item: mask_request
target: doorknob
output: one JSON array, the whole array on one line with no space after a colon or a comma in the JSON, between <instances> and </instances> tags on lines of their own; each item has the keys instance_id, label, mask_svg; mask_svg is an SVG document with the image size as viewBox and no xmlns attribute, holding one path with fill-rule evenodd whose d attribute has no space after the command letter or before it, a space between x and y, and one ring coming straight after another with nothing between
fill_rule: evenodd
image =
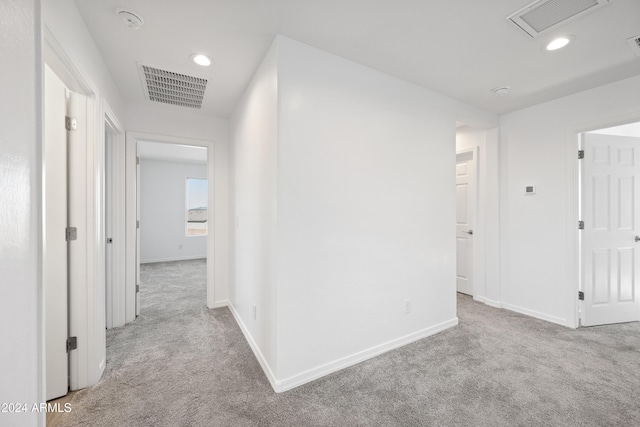
<instances>
[{"instance_id":1,"label":"doorknob","mask_svg":"<svg viewBox=\"0 0 640 427\"><path fill-rule=\"evenodd\" d=\"M473 235L473 230L469 230L465 232L468 233L466 234ZM638 236L636 236L636 238L637 240L635 241L640 241L640 237Z\"/></svg>"},{"instance_id":2,"label":"doorknob","mask_svg":"<svg viewBox=\"0 0 640 427\"><path fill-rule=\"evenodd\" d=\"M636 235L635 238L635 242L640 242L640 236Z\"/></svg>"}]
</instances>

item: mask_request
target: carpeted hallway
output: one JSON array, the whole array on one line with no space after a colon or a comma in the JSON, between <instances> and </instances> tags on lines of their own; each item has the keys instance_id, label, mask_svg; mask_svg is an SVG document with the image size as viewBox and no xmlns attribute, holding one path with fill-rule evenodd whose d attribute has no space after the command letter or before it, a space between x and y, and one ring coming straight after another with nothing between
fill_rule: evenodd
<instances>
[{"instance_id":1,"label":"carpeted hallway","mask_svg":"<svg viewBox=\"0 0 640 427\"><path fill-rule=\"evenodd\" d=\"M107 369L100 384L73 395L71 413L61 415L57 426L455 426L640 426L640 323L573 330L474 302L468 297L458 296L459 326L284 393L274 393L227 307L209 311L205 305L205 260L142 265L141 316L132 324L107 332Z\"/></svg>"}]
</instances>

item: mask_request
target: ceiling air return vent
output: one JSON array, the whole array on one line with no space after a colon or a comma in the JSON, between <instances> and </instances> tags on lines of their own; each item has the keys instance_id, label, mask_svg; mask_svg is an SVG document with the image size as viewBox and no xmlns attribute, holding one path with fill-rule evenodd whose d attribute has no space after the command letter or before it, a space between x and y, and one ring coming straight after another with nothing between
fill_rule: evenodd
<instances>
[{"instance_id":1,"label":"ceiling air return vent","mask_svg":"<svg viewBox=\"0 0 640 427\"><path fill-rule=\"evenodd\" d=\"M142 79L146 99L167 104L201 109L205 90L208 80L196 77L172 72L138 64L139 71Z\"/></svg>"},{"instance_id":2,"label":"ceiling air return vent","mask_svg":"<svg viewBox=\"0 0 640 427\"><path fill-rule=\"evenodd\" d=\"M632 49L636 55L640 56L640 35L638 35L627 39L627 41Z\"/></svg>"},{"instance_id":3,"label":"ceiling air return vent","mask_svg":"<svg viewBox=\"0 0 640 427\"><path fill-rule=\"evenodd\" d=\"M584 14L597 9L608 4L610 0L539 0L534 2L506 18L532 38L563 23L570 21Z\"/></svg>"}]
</instances>

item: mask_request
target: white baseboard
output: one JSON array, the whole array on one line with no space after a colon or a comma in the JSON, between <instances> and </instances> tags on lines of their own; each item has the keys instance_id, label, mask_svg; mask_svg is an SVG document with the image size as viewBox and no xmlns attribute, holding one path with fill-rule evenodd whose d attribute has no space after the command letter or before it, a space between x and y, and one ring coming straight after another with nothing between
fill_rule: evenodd
<instances>
[{"instance_id":1,"label":"white baseboard","mask_svg":"<svg viewBox=\"0 0 640 427\"><path fill-rule=\"evenodd\" d=\"M230 301L228 300L222 300L218 301L215 301L214 304L213 308L218 308L230 306Z\"/></svg>"},{"instance_id":2,"label":"white baseboard","mask_svg":"<svg viewBox=\"0 0 640 427\"><path fill-rule=\"evenodd\" d=\"M502 308L522 314L546 321L564 326L570 327L565 319L560 318L543 313L538 312L510 304L506 303L502 303Z\"/></svg>"},{"instance_id":3,"label":"white baseboard","mask_svg":"<svg viewBox=\"0 0 640 427\"><path fill-rule=\"evenodd\" d=\"M292 389L314 380L364 361L389 351L441 332L458 324L458 317L450 320L396 339L391 340L381 344L311 369L304 372L281 381L276 381L278 388L274 387L275 392L280 392Z\"/></svg>"},{"instance_id":4,"label":"white baseboard","mask_svg":"<svg viewBox=\"0 0 640 427\"><path fill-rule=\"evenodd\" d=\"M228 302L228 306L241 330L263 370L273 389L277 393L283 392L289 390L343 369L374 357L384 353L438 333L457 325L458 325L458 318L456 318L384 343L325 364L319 366L306 371L283 380L278 380L274 374L248 330L231 302Z\"/></svg>"},{"instance_id":5,"label":"white baseboard","mask_svg":"<svg viewBox=\"0 0 640 427\"><path fill-rule=\"evenodd\" d=\"M503 308L503 304L501 302L492 300L485 297L480 296L478 297L474 297L474 300L481 302L489 306L496 308Z\"/></svg>"},{"instance_id":6,"label":"white baseboard","mask_svg":"<svg viewBox=\"0 0 640 427\"><path fill-rule=\"evenodd\" d=\"M232 303L228 300L228 306L237 323L246 339L263 370L274 391L280 392L278 383L268 363L262 354L246 326L243 322Z\"/></svg>"},{"instance_id":7,"label":"white baseboard","mask_svg":"<svg viewBox=\"0 0 640 427\"><path fill-rule=\"evenodd\" d=\"M141 259L140 264L154 263L163 262L180 261L189 260L202 259L206 259L206 255L202 256L203 255L193 255L195 256L176 257L162 258L154 259L142 260Z\"/></svg>"}]
</instances>

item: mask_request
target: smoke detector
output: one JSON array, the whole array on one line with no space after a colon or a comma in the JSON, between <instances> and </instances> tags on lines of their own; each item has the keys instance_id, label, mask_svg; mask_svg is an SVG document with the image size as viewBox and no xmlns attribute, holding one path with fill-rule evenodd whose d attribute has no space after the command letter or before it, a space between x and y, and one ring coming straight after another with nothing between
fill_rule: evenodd
<instances>
[{"instance_id":1,"label":"smoke detector","mask_svg":"<svg viewBox=\"0 0 640 427\"><path fill-rule=\"evenodd\" d=\"M627 41L636 55L640 56L640 35L638 35L627 39Z\"/></svg>"},{"instance_id":2,"label":"smoke detector","mask_svg":"<svg viewBox=\"0 0 640 427\"><path fill-rule=\"evenodd\" d=\"M144 65L138 64L139 71L144 89L145 96L147 100L178 106L200 109L202 106L207 83L206 79L173 72Z\"/></svg>"},{"instance_id":3,"label":"smoke detector","mask_svg":"<svg viewBox=\"0 0 640 427\"><path fill-rule=\"evenodd\" d=\"M509 21L528 36L534 38L540 34L581 16L586 13L590 12L608 4L610 0L537 0L506 18Z\"/></svg>"},{"instance_id":4,"label":"smoke detector","mask_svg":"<svg viewBox=\"0 0 640 427\"><path fill-rule=\"evenodd\" d=\"M116 13L123 21L124 25L132 29L138 29L143 25L144 21L142 17L138 13L128 9L118 8L120 9L116 9Z\"/></svg>"},{"instance_id":5,"label":"smoke detector","mask_svg":"<svg viewBox=\"0 0 640 427\"><path fill-rule=\"evenodd\" d=\"M492 91L495 95L500 96L505 96L509 95L510 91L510 86L501 86L503 87L499 87L492 89Z\"/></svg>"}]
</instances>

